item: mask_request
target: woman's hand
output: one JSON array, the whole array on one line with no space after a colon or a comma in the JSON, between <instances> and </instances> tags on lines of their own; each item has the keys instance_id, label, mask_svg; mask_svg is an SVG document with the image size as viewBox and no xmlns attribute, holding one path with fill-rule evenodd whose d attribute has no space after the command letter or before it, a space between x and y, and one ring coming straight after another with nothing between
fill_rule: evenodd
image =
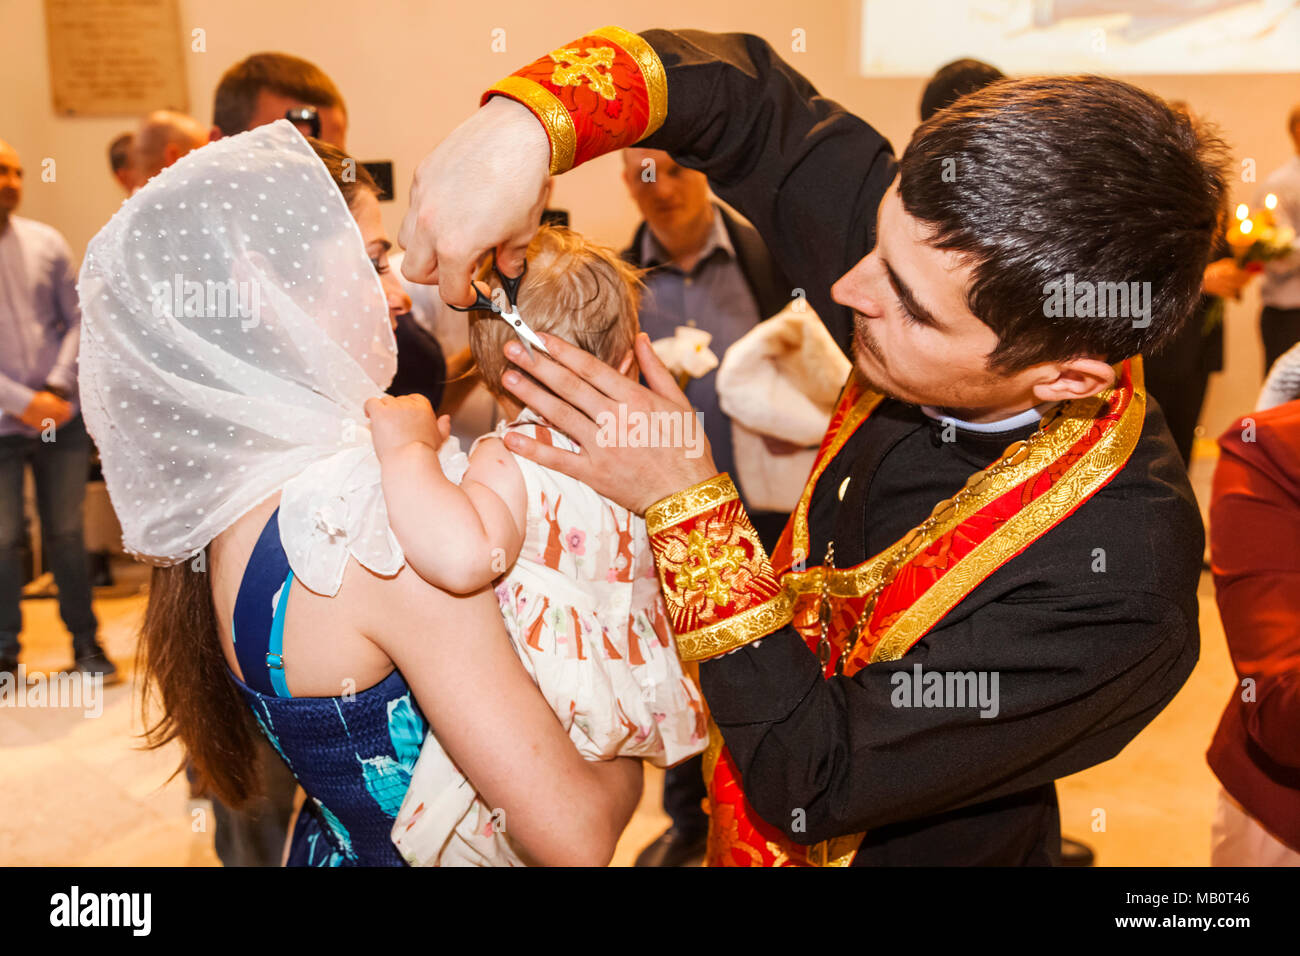
<instances>
[{"instance_id":1,"label":"woman's hand","mask_svg":"<svg viewBox=\"0 0 1300 956\"><path fill-rule=\"evenodd\" d=\"M1240 267L1231 256L1208 263L1203 276L1203 290L1205 294L1227 298L1238 298L1241 292L1254 275Z\"/></svg>"},{"instance_id":2,"label":"woman's hand","mask_svg":"<svg viewBox=\"0 0 1300 956\"><path fill-rule=\"evenodd\" d=\"M657 501L717 474L700 415L695 412L643 332L636 336L635 355L649 388L643 387L590 354L554 336L540 334L551 357L538 352L531 361L516 340L505 344L505 355L547 386L542 388L512 370L504 373L502 382L512 394L582 446L579 454L539 442L511 430L504 441L510 450L581 481L605 497L640 515Z\"/></svg>"},{"instance_id":3,"label":"woman's hand","mask_svg":"<svg viewBox=\"0 0 1300 956\"><path fill-rule=\"evenodd\" d=\"M444 415L441 419L437 418L428 399L421 395L387 396L369 399L363 408L370 421L371 434L376 453L381 460L392 450L413 443L424 443L437 450L450 434L450 417Z\"/></svg>"}]
</instances>

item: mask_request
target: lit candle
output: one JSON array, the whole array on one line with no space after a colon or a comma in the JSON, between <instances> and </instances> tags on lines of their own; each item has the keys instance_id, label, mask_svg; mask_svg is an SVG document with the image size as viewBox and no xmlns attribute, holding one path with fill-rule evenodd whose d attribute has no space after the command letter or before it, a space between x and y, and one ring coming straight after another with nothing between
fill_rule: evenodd
<instances>
[{"instance_id":1,"label":"lit candle","mask_svg":"<svg viewBox=\"0 0 1300 956\"><path fill-rule=\"evenodd\" d=\"M1241 203L1236 208L1236 218L1239 220L1246 220L1249 215L1249 208L1246 203Z\"/></svg>"},{"instance_id":2,"label":"lit candle","mask_svg":"<svg viewBox=\"0 0 1300 956\"><path fill-rule=\"evenodd\" d=\"M1275 194L1270 193L1265 196L1264 204L1267 209L1272 210L1276 207L1278 200Z\"/></svg>"}]
</instances>

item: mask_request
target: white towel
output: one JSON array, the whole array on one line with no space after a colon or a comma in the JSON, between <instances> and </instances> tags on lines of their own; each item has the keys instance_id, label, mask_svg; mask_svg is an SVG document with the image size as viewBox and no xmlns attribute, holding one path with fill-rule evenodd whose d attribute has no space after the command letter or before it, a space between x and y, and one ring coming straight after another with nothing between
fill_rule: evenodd
<instances>
[{"instance_id":1,"label":"white towel","mask_svg":"<svg viewBox=\"0 0 1300 956\"><path fill-rule=\"evenodd\" d=\"M814 311L799 300L759 325L727 349L717 373L716 384L722 409L733 421L733 451L737 473L734 477L749 504L755 509L788 512L796 505L812 466L837 398L852 366L848 358L842 353ZM765 435L801 447L790 454L773 454L764 442Z\"/></svg>"}]
</instances>

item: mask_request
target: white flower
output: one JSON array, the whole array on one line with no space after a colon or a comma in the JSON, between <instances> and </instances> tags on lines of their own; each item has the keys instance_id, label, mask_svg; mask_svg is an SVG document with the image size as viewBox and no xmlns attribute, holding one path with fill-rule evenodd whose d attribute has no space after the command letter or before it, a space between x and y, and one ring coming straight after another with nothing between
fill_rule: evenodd
<instances>
[{"instance_id":1,"label":"white flower","mask_svg":"<svg viewBox=\"0 0 1300 956\"><path fill-rule=\"evenodd\" d=\"M315 527L329 537L333 538L345 534L344 522L338 515L339 505L346 512L346 504L341 497L335 497L319 507L313 515Z\"/></svg>"},{"instance_id":2,"label":"white flower","mask_svg":"<svg viewBox=\"0 0 1300 956\"><path fill-rule=\"evenodd\" d=\"M677 376L684 374L691 378L701 378L719 365L719 359L709 347L712 337L709 332L695 327L678 326L673 336L653 341L652 346L659 357L673 374Z\"/></svg>"}]
</instances>

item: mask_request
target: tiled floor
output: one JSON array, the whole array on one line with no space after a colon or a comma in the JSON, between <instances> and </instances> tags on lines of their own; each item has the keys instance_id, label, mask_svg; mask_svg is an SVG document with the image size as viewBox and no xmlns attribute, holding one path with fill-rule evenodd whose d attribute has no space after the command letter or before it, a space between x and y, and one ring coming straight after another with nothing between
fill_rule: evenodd
<instances>
[{"instance_id":1,"label":"tiled floor","mask_svg":"<svg viewBox=\"0 0 1300 956\"><path fill-rule=\"evenodd\" d=\"M152 752L141 749L140 695L132 682L134 638L145 603L141 589L148 576L146 567L125 562L116 566L117 586L96 591L95 608L101 624L100 640L127 680L116 686L103 688L99 716L83 708L3 708L0 717L0 864L125 865L217 865L205 819L198 816L195 832L188 807L188 786L183 777L167 780L181 758L178 745ZM71 660L70 640L59 619L55 600L26 600L23 663L29 673L42 674L68 665Z\"/></svg>"},{"instance_id":2,"label":"tiled floor","mask_svg":"<svg viewBox=\"0 0 1300 956\"><path fill-rule=\"evenodd\" d=\"M192 810L183 776L167 781L180 756L175 746L151 753L140 749L139 695L130 680L104 691L102 715L90 720L83 711L69 708L0 708L0 864L125 865L217 865L204 815ZM1059 783L1063 830L1095 847L1100 865L1206 865L1210 825L1217 787L1203 754L1234 681L1208 573L1201 580L1202 653L1194 674L1174 702L1115 759ZM103 642L126 676L131 677L135 633L142 611L145 568L128 564L120 566L118 587L96 595ZM71 652L53 600L32 600L23 604L27 622L23 661L30 672L43 672L67 665ZM668 824L659 803L662 772L647 768L645 796L619 846L614 865L630 865L639 850ZM1194 483L1203 501L1213 460L1199 458L1193 468Z\"/></svg>"}]
</instances>

